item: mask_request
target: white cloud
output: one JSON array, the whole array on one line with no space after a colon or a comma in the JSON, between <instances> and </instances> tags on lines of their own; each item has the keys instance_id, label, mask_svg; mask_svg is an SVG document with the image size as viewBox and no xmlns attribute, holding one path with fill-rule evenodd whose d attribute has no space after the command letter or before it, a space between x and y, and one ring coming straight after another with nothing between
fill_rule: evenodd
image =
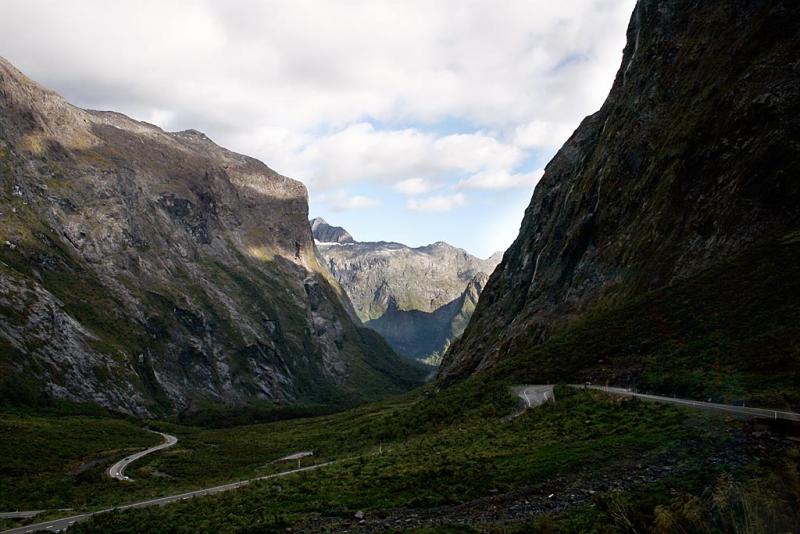
<instances>
[{"instance_id":1,"label":"white cloud","mask_svg":"<svg viewBox=\"0 0 800 534\"><path fill-rule=\"evenodd\" d=\"M620 59L626 25L635 0L524 0L463 2L459 0L389 2L372 0L335 3L306 0L260 2L243 0L225 2L176 0L160 2L73 0L68 3L45 0L7 0L0 18L0 51L26 73L83 106L117 110L142 119L156 120L170 128L197 128L231 149L252 153L285 174L320 172L309 183L352 182L387 173L382 166L403 161L402 150L409 149L413 164L401 165L393 175L408 178L416 168L457 167L476 173L486 158L513 163L520 157L518 149L555 143L585 115L597 109L606 95ZM420 157L420 145L429 142L424 126L453 117L496 133L446 137L435 157ZM416 130L393 129L385 136L349 128L369 120L376 124L417 124ZM271 136L278 130L288 131L289 152ZM353 148L360 135L376 142L366 151ZM347 151L338 165L329 154L343 146ZM294 141L307 135L311 144L303 151ZM547 125L546 132L537 132L538 124Z\"/></svg>"},{"instance_id":2,"label":"white cloud","mask_svg":"<svg viewBox=\"0 0 800 534\"><path fill-rule=\"evenodd\" d=\"M503 142L484 132L446 135L442 136L412 128L389 130L378 130L371 123L360 122L326 135L303 141L298 138L286 137L285 142L260 146L275 152L270 160L277 169L285 174L303 179L310 187L324 189L357 183L391 183L419 179L427 183L433 178L456 172L479 172L483 170L510 168L523 160L525 153L517 147Z\"/></svg>"},{"instance_id":3,"label":"white cloud","mask_svg":"<svg viewBox=\"0 0 800 534\"><path fill-rule=\"evenodd\" d=\"M410 196L422 194L429 192L433 187L428 181L422 178L410 178L396 183L392 186L393 190L402 194Z\"/></svg>"},{"instance_id":4,"label":"white cloud","mask_svg":"<svg viewBox=\"0 0 800 534\"><path fill-rule=\"evenodd\" d=\"M450 135L437 139L434 144L434 150L441 164L446 168L459 169L472 172L487 168L509 168L514 166L524 159L524 153L517 147L499 142L496 138L488 134L480 132L479 133L461 134Z\"/></svg>"},{"instance_id":5,"label":"white cloud","mask_svg":"<svg viewBox=\"0 0 800 534\"><path fill-rule=\"evenodd\" d=\"M569 138L577 125L545 121L535 120L517 127L514 132L514 144L519 147L526 148L559 148Z\"/></svg>"},{"instance_id":6,"label":"white cloud","mask_svg":"<svg viewBox=\"0 0 800 534\"><path fill-rule=\"evenodd\" d=\"M626 28L635 0L472 0L403 0L355 0L344 2L313 0L164 0L159 2L82 0L3 0L0 21L0 52L25 73L81 107L115 110L172 130L196 128L227 148L257 157L282 174L305 181L314 200L330 210L360 210L378 205L378 197L403 202L394 195L383 196L380 188L391 188L411 198L405 207L412 211L449 210L467 201L458 188L449 195L423 197L448 187L493 189L532 187L538 176L518 170L542 159L567 138L584 116L600 108L620 63ZM420 228L434 242L442 228ZM393 222L396 228L416 218L395 208L408 219Z\"/></svg>"},{"instance_id":7,"label":"white cloud","mask_svg":"<svg viewBox=\"0 0 800 534\"><path fill-rule=\"evenodd\" d=\"M344 191L340 190L330 194L323 194L315 197L314 201L328 206L332 211L339 212L345 211L369 209L377 207L381 205L381 200L363 195L351 195Z\"/></svg>"},{"instance_id":8,"label":"white cloud","mask_svg":"<svg viewBox=\"0 0 800 534\"><path fill-rule=\"evenodd\" d=\"M466 200L462 192L450 195L442 195L432 196L420 199L411 198L406 201L406 209L413 212L445 212L464 205Z\"/></svg>"},{"instance_id":9,"label":"white cloud","mask_svg":"<svg viewBox=\"0 0 800 534\"><path fill-rule=\"evenodd\" d=\"M342 211L356 209L365 209L377 207L382 203L377 199L372 198L360 195L354 195L333 206L334 211Z\"/></svg>"},{"instance_id":10,"label":"white cloud","mask_svg":"<svg viewBox=\"0 0 800 534\"><path fill-rule=\"evenodd\" d=\"M175 119L175 114L173 111L154 108L150 110L146 115L142 117L142 120L149 123L157 125L165 129L169 130Z\"/></svg>"},{"instance_id":11,"label":"white cloud","mask_svg":"<svg viewBox=\"0 0 800 534\"><path fill-rule=\"evenodd\" d=\"M531 172L523 173L511 173L502 170L498 171L485 171L473 175L458 184L457 188L486 189L502 189L523 188L532 190L544 174L543 169L538 169Z\"/></svg>"}]
</instances>

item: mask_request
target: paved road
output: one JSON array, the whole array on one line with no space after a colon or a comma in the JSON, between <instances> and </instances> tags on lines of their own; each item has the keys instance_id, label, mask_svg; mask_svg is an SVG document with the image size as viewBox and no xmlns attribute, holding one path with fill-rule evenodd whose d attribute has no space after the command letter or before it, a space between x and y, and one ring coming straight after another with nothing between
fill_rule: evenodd
<instances>
[{"instance_id":1,"label":"paved road","mask_svg":"<svg viewBox=\"0 0 800 534\"><path fill-rule=\"evenodd\" d=\"M80 514L53 520L6 530L0 534L14 534L29 533L38 531L59 532L68 528L77 522L85 520L94 515L105 513L115 510L123 510L163 505L196 497L214 494L242 487L255 481L280 477L296 473L318 469L337 462L332 461L283 472L235 482L209 488L132 503L88 513Z\"/></svg>"},{"instance_id":2,"label":"paved road","mask_svg":"<svg viewBox=\"0 0 800 534\"><path fill-rule=\"evenodd\" d=\"M147 455L159 450L174 446L178 441L177 437L159 432L151 431L149 431L160 435L164 438L164 442L160 444L129 456L119 461L110 467L107 471L108 476L123 481L132 481L132 479L124 475L124 471L129 464Z\"/></svg>"},{"instance_id":3,"label":"paved road","mask_svg":"<svg viewBox=\"0 0 800 534\"><path fill-rule=\"evenodd\" d=\"M699 409L729 413L745 416L787 420L794 421L800 421L800 413L761 408L748 407L706 402L662 396L639 393L623 388L609 387L593 385L571 385L572 387L592 389L605 392L610 394L640 398L644 400L695 408Z\"/></svg>"},{"instance_id":4,"label":"paved road","mask_svg":"<svg viewBox=\"0 0 800 534\"><path fill-rule=\"evenodd\" d=\"M294 453L275 460L270 463L275 463L284 461L299 460L306 457L313 456L313 451L303 451Z\"/></svg>"},{"instance_id":5,"label":"paved road","mask_svg":"<svg viewBox=\"0 0 800 534\"><path fill-rule=\"evenodd\" d=\"M513 387L512 390L525 404L525 409L540 405L546 402L554 399L554 385L523 385Z\"/></svg>"},{"instance_id":6,"label":"paved road","mask_svg":"<svg viewBox=\"0 0 800 534\"><path fill-rule=\"evenodd\" d=\"M16 528L4 531L0 534L19 534L40 531L58 532L94 515L111 511L162 505L192 498L226 491L242 487L254 481L280 477L321 468L337 462L332 461L324 463L208 488L124 505L116 507ZM571 385L571 387L592 389L616 395L636 397L645 400L701 409L751 416L800 421L800 414L793 412L729 405L631 392L629 389L592 385ZM525 403L527 407L536 406L554 398L553 385L525 385L511 388ZM175 444L166 442L158 447L144 451L137 458L129 457L122 461L129 463L148 453ZM175 437L162 434L166 439Z\"/></svg>"},{"instance_id":7,"label":"paved road","mask_svg":"<svg viewBox=\"0 0 800 534\"><path fill-rule=\"evenodd\" d=\"M23 519L33 517L40 514L46 510L32 510L30 511L0 512L0 519Z\"/></svg>"}]
</instances>

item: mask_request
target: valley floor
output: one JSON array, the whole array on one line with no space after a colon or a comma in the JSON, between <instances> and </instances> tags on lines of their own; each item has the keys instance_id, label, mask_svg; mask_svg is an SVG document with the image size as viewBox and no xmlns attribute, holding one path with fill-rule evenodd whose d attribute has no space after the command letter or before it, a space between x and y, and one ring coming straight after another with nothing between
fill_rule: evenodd
<instances>
[{"instance_id":1,"label":"valley floor","mask_svg":"<svg viewBox=\"0 0 800 534\"><path fill-rule=\"evenodd\" d=\"M297 468L297 460L275 461L297 451L313 450L315 455L299 459L302 465L344 460L317 470L256 482L230 492L180 501L166 506L102 514L69 529L78 532L204 532L261 531L328 532L421 531L425 532L474 531L523 532L533 529L558 531L726 531L743 522L757 522L765 530L795 531L800 526L796 503L800 502L797 442L791 439L792 427L755 425L744 420L561 387L556 388L556 400L509 419L517 400L501 385L470 382L439 391L420 390L403 397L333 415L219 429L150 422L151 427L178 436L179 444L131 463L126 472L135 482L112 480L103 472L120 457L158 442L158 436L144 430L137 422L97 415L48 415L9 411L1 416L0 508L4 510L72 508L76 513ZM30 524L66 514L52 511L22 522ZM21 525L17 520L2 519L0 525L7 528Z\"/></svg>"}]
</instances>

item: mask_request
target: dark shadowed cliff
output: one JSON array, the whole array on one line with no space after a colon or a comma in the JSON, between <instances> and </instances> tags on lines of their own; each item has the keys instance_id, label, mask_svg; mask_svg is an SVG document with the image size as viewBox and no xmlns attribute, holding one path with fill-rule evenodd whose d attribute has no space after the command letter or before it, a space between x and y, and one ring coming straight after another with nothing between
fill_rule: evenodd
<instances>
[{"instance_id":1,"label":"dark shadowed cliff","mask_svg":"<svg viewBox=\"0 0 800 534\"><path fill-rule=\"evenodd\" d=\"M674 362L697 372L715 358L713 373L782 358L796 359L797 308L785 309L797 288L790 273L797 273L795 232L800 215L800 4L786 1L703 2L684 0L640 0L631 18L623 60L612 89L600 111L586 118L548 165L528 207L517 238L490 279L465 334L449 349L439 375L449 381L523 357L527 376L550 380L601 377L628 382L646 374L651 356ZM622 329L607 329L612 312L633 304ZM625 369L612 369L616 357L625 359ZM756 343L757 328L770 330ZM743 318L736 310L752 310ZM709 359L710 347L719 353ZM750 305L763 298L762 307Z\"/></svg>"}]
</instances>

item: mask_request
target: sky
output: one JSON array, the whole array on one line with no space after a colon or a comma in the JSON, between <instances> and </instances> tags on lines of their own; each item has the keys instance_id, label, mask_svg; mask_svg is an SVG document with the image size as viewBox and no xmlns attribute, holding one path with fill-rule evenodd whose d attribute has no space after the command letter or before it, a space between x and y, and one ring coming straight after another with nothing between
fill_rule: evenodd
<instances>
[{"instance_id":1,"label":"sky","mask_svg":"<svg viewBox=\"0 0 800 534\"><path fill-rule=\"evenodd\" d=\"M358 241L400 241L414 247L442 240L482 257L509 247L518 233L520 221L546 164L585 116L600 109L619 66L634 0L285 0L281 1L211 0L3 0L0 4L0 54L32 78L83 108L118 111L173 132L190 128L202 131L218 144L258 158L282 174L302 181L309 190L310 214L346 228Z\"/></svg>"}]
</instances>

